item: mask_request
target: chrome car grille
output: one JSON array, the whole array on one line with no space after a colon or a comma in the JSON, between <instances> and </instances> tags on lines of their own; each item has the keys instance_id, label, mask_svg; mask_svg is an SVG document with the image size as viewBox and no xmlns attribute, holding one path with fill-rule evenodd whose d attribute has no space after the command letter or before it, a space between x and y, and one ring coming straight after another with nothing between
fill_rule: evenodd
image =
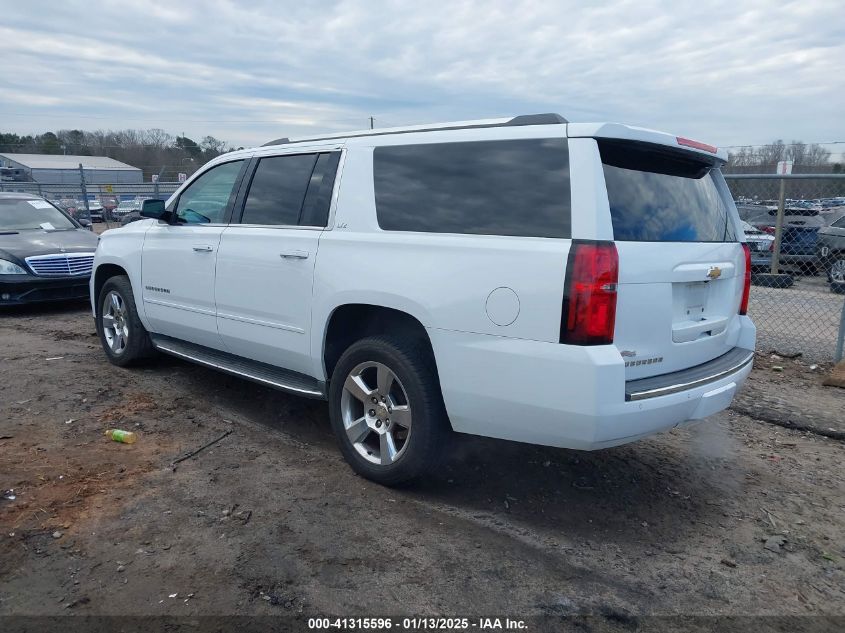
<instances>
[{"instance_id":1,"label":"chrome car grille","mask_svg":"<svg viewBox=\"0 0 845 633\"><path fill-rule=\"evenodd\" d=\"M26 263L35 274L41 276L75 276L90 275L94 258L94 252L84 252L82 253L54 254L35 256L25 258Z\"/></svg>"}]
</instances>

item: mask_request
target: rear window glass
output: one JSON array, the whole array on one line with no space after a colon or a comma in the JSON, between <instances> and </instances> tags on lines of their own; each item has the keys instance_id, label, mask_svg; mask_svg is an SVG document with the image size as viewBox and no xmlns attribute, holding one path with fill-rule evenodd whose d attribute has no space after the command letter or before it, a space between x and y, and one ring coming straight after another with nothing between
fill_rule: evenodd
<instances>
[{"instance_id":1,"label":"rear window glass","mask_svg":"<svg viewBox=\"0 0 845 633\"><path fill-rule=\"evenodd\" d=\"M570 237L570 203L568 154L566 138L444 143L379 147L374 150L374 178L377 215L380 227L384 230L564 238Z\"/></svg>"},{"instance_id":2,"label":"rear window glass","mask_svg":"<svg viewBox=\"0 0 845 633\"><path fill-rule=\"evenodd\" d=\"M317 158L317 154L301 154L262 158L259 163L252 180L246 200L241 221L244 224L269 225L294 225L298 224L302 206Z\"/></svg>"},{"instance_id":3,"label":"rear window glass","mask_svg":"<svg viewBox=\"0 0 845 633\"><path fill-rule=\"evenodd\" d=\"M652 145L625 142L599 141L615 239L621 241L685 242L717 242L736 241L737 237L728 212L728 207L719 192L709 164L690 158L679 152L667 151Z\"/></svg>"}]
</instances>

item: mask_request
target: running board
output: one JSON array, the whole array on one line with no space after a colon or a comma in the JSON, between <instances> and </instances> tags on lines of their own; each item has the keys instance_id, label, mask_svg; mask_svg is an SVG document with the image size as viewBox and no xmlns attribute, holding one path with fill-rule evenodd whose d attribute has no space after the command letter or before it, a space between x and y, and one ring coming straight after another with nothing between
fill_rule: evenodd
<instances>
[{"instance_id":1,"label":"running board","mask_svg":"<svg viewBox=\"0 0 845 633\"><path fill-rule=\"evenodd\" d=\"M245 358L229 353L209 348L158 334L149 333L151 340L155 348L164 353L180 358L264 385L297 395L313 398L326 399L325 383L303 374Z\"/></svg>"}]
</instances>

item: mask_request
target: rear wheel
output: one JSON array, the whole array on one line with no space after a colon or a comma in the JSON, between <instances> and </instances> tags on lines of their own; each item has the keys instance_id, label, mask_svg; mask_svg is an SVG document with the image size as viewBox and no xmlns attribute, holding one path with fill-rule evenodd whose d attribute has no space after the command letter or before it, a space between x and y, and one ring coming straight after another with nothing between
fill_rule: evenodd
<instances>
[{"instance_id":1,"label":"rear wheel","mask_svg":"<svg viewBox=\"0 0 845 633\"><path fill-rule=\"evenodd\" d=\"M127 276L115 276L106 281L102 288L97 301L96 325L101 344L109 360L114 364L120 366L128 366L152 355L154 351L148 334L139 318L130 281Z\"/></svg>"},{"instance_id":2,"label":"rear wheel","mask_svg":"<svg viewBox=\"0 0 845 633\"><path fill-rule=\"evenodd\" d=\"M353 344L343 353L333 372L329 392L330 410L332 425L343 455L358 474L385 485L401 485L423 477L439 462L448 431L446 415L433 358L427 345L419 343L412 344L392 337L377 336L364 339Z\"/></svg>"}]
</instances>

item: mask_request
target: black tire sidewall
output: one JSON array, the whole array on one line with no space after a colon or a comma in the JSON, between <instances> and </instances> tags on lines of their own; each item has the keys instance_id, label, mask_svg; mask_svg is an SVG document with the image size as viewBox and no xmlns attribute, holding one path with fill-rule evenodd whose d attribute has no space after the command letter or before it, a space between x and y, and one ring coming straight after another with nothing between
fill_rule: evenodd
<instances>
[{"instance_id":1,"label":"black tire sidewall","mask_svg":"<svg viewBox=\"0 0 845 633\"><path fill-rule=\"evenodd\" d=\"M438 462L446 432L446 417L436 373L429 352L388 337L370 337L356 342L346 350L339 360L333 372L329 390L329 403L331 423L341 451L355 472L362 476L385 485L403 485L420 478L434 468ZM347 438L341 412L341 399L346 378L354 367L366 361L375 361L385 365L393 371L404 388L413 414L412 428L404 454L393 464L385 466L370 463L357 452Z\"/></svg>"},{"instance_id":2,"label":"black tire sidewall","mask_svg":"<svg viewBox=\"0 0 845 633\"><path fill-rule=\"evenodd\" d=\"M96 329L102 347L110 362L121 367L131 365L149 356L150 350L149 336L139 318L130 280L125 276L116 276L107 280L100 290L95 303L96 313ZM111 291L117 292L122 298L128 314L129 333L128 337L129 341L123 353L114 355L105 338L102 325L102 299Z\"/></svg>"}]
</instances>

